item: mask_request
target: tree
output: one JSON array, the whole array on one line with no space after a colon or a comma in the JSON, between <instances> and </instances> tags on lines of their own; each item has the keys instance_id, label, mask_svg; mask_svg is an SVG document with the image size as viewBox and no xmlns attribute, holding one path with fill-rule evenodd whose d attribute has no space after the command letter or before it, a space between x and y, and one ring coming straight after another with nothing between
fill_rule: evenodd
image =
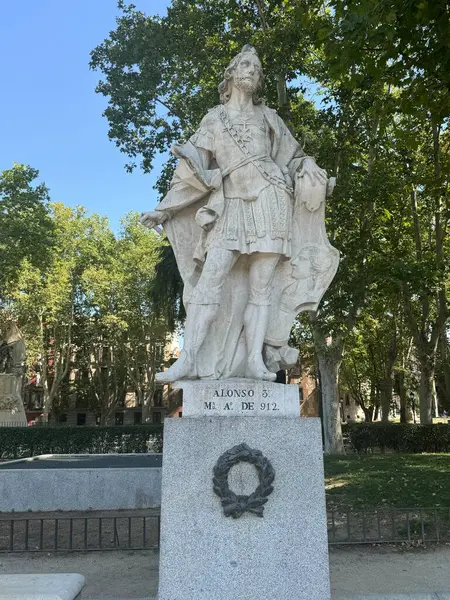
<instances>
[{"instance_id":1,"label":"tree","mask_svg":"<svg viewBox=\"0 0 450 600\"><path fill-rule=\"evenodd\" d=\"M60 203L51 204L51 214L54 231L55 243L48 258L48 262L40 268L36 268L28 260L24 262L22 268L18 270L18 279L13 299L12 308L26 335L30 369L36 368L39 372L44 394L43 420L47 421L64 382L67 378L73 366L74 344L74 324L80 304L84 301L84 291L82 287L82 277L86 268L98 263L104 247L99 247L98 241L99 233L105 228L105 221L96 216L88 217L85 210L80 207L74 209L67 207Z\"/></svg>"},{"instance_id":2,"label":"tree","mask_svg":"<svg viewBox=\"0 0 450 600\"><path fill-rule=\"evenodd\" d=\"M53 229L48 207L49 197L47 188L43 183L37 184L32 183L40 176L38 171L29 166L14 164L13 168L0 172L0 306L6 308L10 292L17 280L20 265L25 259L31 266L42 267L47 262L53 241Z\"/></svg>"},{"instance_id":3,"label":"tree","mask_svg":"<svg viewBox=\"0 0 450 600\"><path fill-rule=\"evenodd\" d=\"M437 359L436 374L437 372L436 382L437 392L440 404L448 414L450 410L450 343L447 329L442 333Z\"/></svg>"},{"instance_id":4,"label":"tree","mask_svg":"<svg viewBox=\"0 0 450 600\"><path fill-rule=\"evenodd\" d=\"M160 369L164 359L164 349L167 342L169 329L167 320L160 316L154 304L152 290L155 283L156 266L161 263L161 252L167 247L167 243L152 231L144 230L138 221L138 215L130 213L123 219L123 232L119 242L120 262L123 274L123 285L121 305L119 311L127 325L126 340L128 350L125 354L129 377L143 411L142 420L147 423L150 419L150 409L152 405L155 391L155 375Z\"/></svg>"},{"instance_id":5,"label":"tree","mask_svg":"<svg viewBox=\"0 0 450 600\"><path fill-rule=\"evenodd\" d=\"M149 17L122 3L123 15L118 21L118 27L107 40L92 52L91 66L102 71L106 78L98 84L97 91L108 97L108 107L105 112L110 126L110 136L122 150L132 158L130 169L134 167L136 156L142 156L142 168L149 171L155 151L167 150L172 142L193 132L207 110L217 103L217 86L230 59L247 42L255 44L266 67L266 98L288 122L298 137L305 138L314 127L315 112L312 106L304 101L294 80L307 66L309 58L307 50L308 33L300 21L296 21L294 7L283 2L209 1L199 4L184 0L175 0L166 18ZM159 182L158 189L162 194L167 188L168 176L174 163L170 163ZM160 287L177 291L177 298L171 298L174 305L180 304L179 286L171 284ZM320 131L315 131L318 140L328 124L323 120ZM166 258L173 264L170 251ZM204 40L204 44L197 44L200 37ZM165 273L174 273L169 269L164 269Z\"/></svg>"},{"instance_id":6,"label":"tree","mask_svg":"<svg viewBox=\"0 0 450 600\"><path fill-rule=\"evenodd\" d=\"M296 136L305 139L307 153L314 153L320 165L338 177L338 184L327 214L332 243L341 251L342 260L338 273L317 315L312 315L311 323L321 375L326 451L343 451L339 411L339 371L353 331L375 305L372 298L389 298L386 311L397 315L399 303L408 308L392 331L406 339L405 324L412 335L421 371L421 422L430 422L437 346L448 317L448 266L444 259L448 241L449 210L447 141L449 105L449 56L444 52L449 36L447 5L441 0L432 4L418 0L396 0L376 4L368 0L351 3L336 0L287 3L280 0L205 0L199 3L188 0L173 0L166 18L150 17L121 2L123 13L110 37L92 52L91 66L105 75L96 90L108 97L109 136L132 160L131 169L140 155L143 169L149 171L155 152L168 149L172 142L194 130L206 110L217 103L216 87L226 64L244 42L255 44L266 67L266 99L286 119ZM406 365L409 359L408 343L401 346L400 355L393 338L385 342L393 348L380 380L385 417L395 380L406 412L405 388L400 365L392 375L393 354L397 354ZM319 110L303 100L298 77L306 75L322 83L327 105ZM173 268L163 270L171 276L161 289L172 290L173 315L181 299ZM166 189L173 165L171 161L158 182L161 195ZM417 254L417 225L420 230L422 257ZM413 188L417 207L413 208L411 192ZM173 259L167 251L168 264Z\"/></svg>"},{"instance_id":7,"label":"tree","mask_svg":"<svg viewBox=\"0 0 450 600\"><path fill-rule=\"evenodd\" d=\"M167 325L154 308L152 300L152 288L155 272L165 241L154 232L146 230L139 225L137 214L130 213L123 219L121 235L116 238L108 231L98 243L104 244L101 260L85 269L82 276L83 298L78 324L78 340L77 359L81 372L86 374L83 382L77 385L80 394L84 391L85 396L92 409L100 413L101 423L105 422L114 409L124 401L127 391L134 392L142 409L144 422L149 421L155 389L155 376L162 364L164 347L167 340Z\"/></svg>"},{"instance_id":8,"label":"tree","mask_svg":"<svg viewBox=\"0 0 450 600\"><path fill-rule=\"evenodd\" d=\"M401 206L407 197L411 206L411 231L416 257L414 262L404 253L406 265L399 267L390 281L391 287L400 286L421 370L420 402L422 423L431 423L431 408L434 403L434 369L437 344L448 316L448 303L445 290L445 282L448 275L444 258L445 241L448 237L448 172L445 172L442 145L447 129L449 110L449 58L445 48L449 33L448 5L442 1L432 3L407 0L374 3L363 0L357 3L348 3L338 0L327 3L329 9L310 21L316 30L317 40L325 55L318 71L330 86L339 81L344 91L360 94L369 88L389 91L389 101L383 103L384 123L373 121L373 149L382 148L397 160L399 183L397 187L395 215L405 213ZM407 236L400 241L403 248L409 247ZM407 143L402 152L397 154L402 141ZM428 131L422 144L420 131ZM386 138L385 133L389 128L393 136ZM392 256L399 256L397 247ZM399 132L406 121L409 125ZM413 154L416 160L406 159ZM421 166L428 165L428 173Z\"/></svg>"}]
</instances>

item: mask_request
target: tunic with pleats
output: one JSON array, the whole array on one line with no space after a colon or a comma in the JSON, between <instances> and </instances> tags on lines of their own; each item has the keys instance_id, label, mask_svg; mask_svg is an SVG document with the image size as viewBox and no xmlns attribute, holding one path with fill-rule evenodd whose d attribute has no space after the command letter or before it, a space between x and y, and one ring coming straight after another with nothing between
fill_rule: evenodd
<instances>
[{"instance_id":1,"label":"tunic with pleats","mask_svg":"<svg viewBox=\"0 0 450 600\"><path fill-rule=\"evenodd\" d=\"M272 142L271 131L263 110L256 106L253 114L243 112L231 119L230 123L239 134L252 156L256 158L266 174L279 181L279 185L270 182L252 162L245 162L245 155L232 138L215 111L208 113L203 120L198 131L193 135L190 141L197 147L207 152L209 156L209 168L217 167L226 175L223 180L223 189L225 200L224 210L207 236L205 243L205 251L217 247L237 251L242 254L250 254L255 252L276 253L289 259L291 252L291 231L293 199L282 171L271 157Z\"/></svg>"}]
</instances>

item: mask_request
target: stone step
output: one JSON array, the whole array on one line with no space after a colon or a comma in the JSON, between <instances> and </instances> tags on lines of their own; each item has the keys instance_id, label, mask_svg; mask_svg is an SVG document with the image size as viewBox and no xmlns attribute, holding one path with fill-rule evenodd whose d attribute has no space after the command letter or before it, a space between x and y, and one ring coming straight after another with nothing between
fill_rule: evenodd
<instances>
[{"instance_id":1,"label":"stone step","mask_svg":"<svg viewBox=\"0 0 450 600\"><path fill-rule=\"evenodd\" d=\"M427 593L389 594L380 594L372 595L372 594L353 596L349 596L343 597L339 596L336 600L450 600L450 593L432 592Z\"/></svg>"},{"instance_id":2,"label":"stone step","mask_svg":"<svg viewBox=\"0 0 450 600\"><path fill-rule=\"evenodd\" d=\"M450 593L442 592L428 592L430 593L414 594L371 594L355 596L338 596L335 600L450 600ZM157 600L157 598L151 596L144 598L86 598L86 600Z\"/></svg>"},{"instance_id":3,"label":"stone step","mask_svg":"<svg viewBox=\"0 0 450 600\"><path fill-rule=\"evenodd\" d=\"M429 593L423 593L415 594L417 593L399 594L365 595L338 597L335 600L450 600L450 593L436 592L431 592ZM134 599L126 598L110 598L106 599L86 598L86 600L158 600L154 597L148 597L144 598L132 598Z\"/></svg>"},{"instance_id":4,"label":"stone step","mask_svg":"<svg viewBox=\"0 0 450 600\"><path fill-rule=\"evenodd\" d=\"M79 574L67 573L60 573L56 574L26 574L0 575L0 600L73 600L78 597L85 584L85 577Z\"/></svg>"}]
</instances>

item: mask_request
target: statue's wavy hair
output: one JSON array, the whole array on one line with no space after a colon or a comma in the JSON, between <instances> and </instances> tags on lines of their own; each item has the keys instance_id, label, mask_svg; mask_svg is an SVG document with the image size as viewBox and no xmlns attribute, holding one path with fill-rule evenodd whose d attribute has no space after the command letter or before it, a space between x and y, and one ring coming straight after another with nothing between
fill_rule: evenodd
<instances>
[{"instance_id":1,"label":"statue's wavy hair","mask_svg":"<svg viewBox=\"0 0 450 600\"><path fill-rule=\"evenodd\" d=\"M220 102L225 105L229 100L231 96L231 85L234 71L245 53L250 53L257 55L256 49L251 44L245 44L242 49L231 61L225 71L223 81L219 84L218 89L220 97ZM264 82L264 76L262 70L258 71L260 75L257 88L253 94L253 104L261 104L262 102L261 94Z\"/></svg>"}]
</instances>

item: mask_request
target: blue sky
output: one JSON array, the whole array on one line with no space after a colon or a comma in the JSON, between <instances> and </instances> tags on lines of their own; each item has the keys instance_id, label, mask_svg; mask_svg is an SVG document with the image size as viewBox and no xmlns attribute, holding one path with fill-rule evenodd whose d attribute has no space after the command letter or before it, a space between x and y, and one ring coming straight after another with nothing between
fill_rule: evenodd
<instances>
[{"instance_id":1,"label":"blue sky","mask_svg":"<svg viewBox=\"0 0 450 600\"><path fill-rule=\"evenodd\" d=\"M141 211L153 209L158 199L153 188L165 157L156 160L153 171L146 175L136 169L131 175L124 170L127 159L107 137L107 120L101 115L106 106L106 98L93 92L101 73L89 71L89 52L105 39L116 26L115 19L120 13L114 0L0 0L0 75L2 83L0 97L0 171L10 168L14 162L28 164L40 171L40 178L50 189L51 200L74 206L81 205L93 212L108 216L114 231L119 229L121 217L130 210ZM136 7L147 14L164 14L171 0L132 0ZM313 100L318 88L308 80L309 95Z\"/></svg>"},{"instance_id":2,"label":"blue sky","mask_svg":"<svg viewBox=\"0 0 450 600\"><path fill-rule=\"evenodd\" d=\"M150 174L145 175L137 170L129 175L124 168L127 159L107 137L107 120L101 115L106 105L105 98L93 92L100 74L89 70L89 52L115 28L115 18L120 14L115 0L0 0L0 68L2 85L0 96L0 171L11 167L14 162L28 164L40 170L40 177L50 189L51 199L70 205L84 205L89 211L109 216L112 227L117 230L122 216L130 210L143 211L153 208L157 200L156 192L152 189L161 166L161 159ZM132 0L136 7L147 14L164 14L170 0Z\"/></svg>"}]
</instances>

